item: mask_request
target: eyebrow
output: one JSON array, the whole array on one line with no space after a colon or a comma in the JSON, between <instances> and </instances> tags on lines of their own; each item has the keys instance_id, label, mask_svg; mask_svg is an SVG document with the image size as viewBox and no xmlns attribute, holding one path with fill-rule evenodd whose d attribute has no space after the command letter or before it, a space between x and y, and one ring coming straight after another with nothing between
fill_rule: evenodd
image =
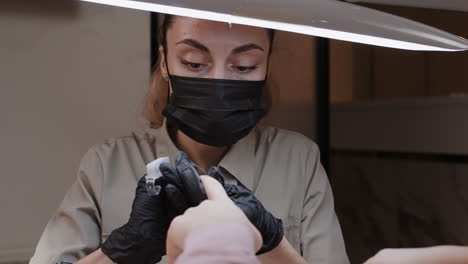
<instances>
[{"instance_id":1,"label":"eyebrow","mask_svg":"<svg viewBox=\"0 0 468 264\"><path fill-rule=\"evenodd\" d=\"M181 44L185 44L191 46L200 50L206 53L208 53L210 52L208 48L199 42L195 40L191 39L184 39L184 40L177 42L176 45Z\"/></svg>"},{"instance_id":2,"label":"eyebrow","mask_svg":"<svg viewBox=\"0 0 468 264\"><path fill-rule=\"evenodd\" d=\"M251 50L256 49L263 51L265 50L258 45L253 43L251 43L249 44L243 45L234 49L233 48L232 54L237 54Z\"/></svg>"},{"instance_id":3,"label":"eyebrow","mask_svg":"<svg viewBox=\"0 0 468 264\"><path fill-rule=\"evenodd\" d=\"M207 53L211 52L210 51L206 46L197 41L193 39L184 39L184 40L177 42L176 45L181 44L185 44L193 47L200 50L201 51ZM253 43L249 43L251 44L246 44L236 48L232 50L231 54L237 54L251 50L255 49L259 50L264 51L264 49L258 45Z\"/></svg>"}]
</instances>

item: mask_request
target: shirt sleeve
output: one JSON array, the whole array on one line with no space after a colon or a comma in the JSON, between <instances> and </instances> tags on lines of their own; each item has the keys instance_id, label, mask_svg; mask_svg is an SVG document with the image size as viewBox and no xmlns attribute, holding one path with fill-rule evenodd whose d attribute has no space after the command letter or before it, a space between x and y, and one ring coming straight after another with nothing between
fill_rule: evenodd
<instances>
[{"instance_id":1,"label":"shirt sleeve","mask_svg":"<svg viewBox=\"0 0 468 264\"><path fill-rule=\"evenodd\" d=\"M303 205L301 224L301 252L303 256L309 263L320 264L347 264L349 263L341 230L334 208L334 201L331 187L325 171L320 162L320 154L317 146L315 144L313 149L310 153L308 159L309 163L306 171L307 175L312 175L306 179L306 190Z\"/></svg>"},{"instance_id":2,"label":"shirt sleeve","mask_svg":"<svg viewBox=\"0 0 468 264\"><path fill-rule=\"evenodd\" d=\"M101 243L101 218L99 206L101 197L102 179L102 166L98 154L91 148L85 155L81 161L76 180L66 194L61 204L49 221L40 239L33 256L29 263L32 264L51 264L62 261L71 262L75 262L99 248Z\"/></svg>"},{"instance_id":3,"label":"shirt sleeve","mask_svg":"<svg viewBox=\"0 0 468 264\"><path fill-rule=\"evenodd\" d=\"M255 254L254 238L251 231L248 226L240 223L224 223L222 224L212 225L200 228L190 233L185 242L185 248L181 255L176 259L175 264L221 264L226 263L249 264L260 264Z\"/></svg>"}]
</instances>

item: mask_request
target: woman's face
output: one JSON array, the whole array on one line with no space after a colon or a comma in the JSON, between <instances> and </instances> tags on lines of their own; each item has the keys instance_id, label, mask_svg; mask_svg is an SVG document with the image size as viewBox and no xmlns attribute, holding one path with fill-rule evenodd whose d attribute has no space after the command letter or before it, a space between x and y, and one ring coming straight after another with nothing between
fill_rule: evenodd
<instances>
[{"instance_id":1,"label":"woman's face","mask_svg":"<svg viewBox=\"0 0 468 264\"><path fill-rule=\"evenodd\" d=\"M210 21L198 19L182 17L175 17L174 22L168 30L166 38L167 40L167 61L169 72L172 75L191 77L221 79L242 80L261 80L265 79L267 69L268 57L270 46L270 40L267 30L261 28L232 24L231 27L228 23ZM162 64L164 73L166 68ZM160 63L164 64L164 60Z\"/></svg>"}]
</instances>

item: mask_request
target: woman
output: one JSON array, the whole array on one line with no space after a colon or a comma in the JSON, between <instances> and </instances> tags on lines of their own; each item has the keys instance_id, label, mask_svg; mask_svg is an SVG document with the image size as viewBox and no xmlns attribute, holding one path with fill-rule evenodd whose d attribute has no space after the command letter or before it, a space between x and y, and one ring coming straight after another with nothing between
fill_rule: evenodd
<instances>
[{"instance_id":1,"label":"woman","mask_svg":"<svg viewBox=\"0 0 468 264\"><path fill-rule=\"evenodd\" d=\"M83 158L77 180L68 192L60 208L48 223L30 263L52 263L58 261L77 261L93 252L94 256L101 256L100 247L112 231L125 224L130 213L136 182L145 172L145 165L157 158L167 156L173 161L177 151L183 150L202 172L211 166L218 165L227 177L226 182L241 185L252 192L272 214L283 220L285 239L272 251L259 257L264 263L293 263L288 261L296 258L298 264L305 260L311 263L348 263L340 228L335 214L331 189L326 175L320 163L318 148L313 142L300 134L269 127L255 126L265 113L262 93L264 87L273 36L273 32L260 28L181 17L166 16L161 32L160 63L154 75L152 87L148 95L146 115L151 127L142 133L135 133L131 136L109 140L103 144L92 148ZM304 259L297 258L300 252Z\"/></svg>"}]
</instances>

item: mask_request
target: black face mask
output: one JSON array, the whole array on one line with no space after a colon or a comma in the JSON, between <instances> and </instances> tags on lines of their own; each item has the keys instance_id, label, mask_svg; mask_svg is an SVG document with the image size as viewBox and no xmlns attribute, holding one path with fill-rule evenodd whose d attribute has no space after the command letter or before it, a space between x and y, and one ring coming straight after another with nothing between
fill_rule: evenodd
<instances>
[{"instance_id":1,"label":"black face mask","mask_svg":"<svg viewBox=\"0 0 468 264\"><path fill-rule=\"evenodd\" d=\"M262 100L262 95L265 84L265 81L226 80L222 79L194 78L170 75L170 79L173 92L169 98L168 104L163 111L163 115L167 118L169 123L197 142L213 146L225 146L233 144L245 136L254 128L257 123L266 113L266 108Z\"/></svg>"}]
</instances>

